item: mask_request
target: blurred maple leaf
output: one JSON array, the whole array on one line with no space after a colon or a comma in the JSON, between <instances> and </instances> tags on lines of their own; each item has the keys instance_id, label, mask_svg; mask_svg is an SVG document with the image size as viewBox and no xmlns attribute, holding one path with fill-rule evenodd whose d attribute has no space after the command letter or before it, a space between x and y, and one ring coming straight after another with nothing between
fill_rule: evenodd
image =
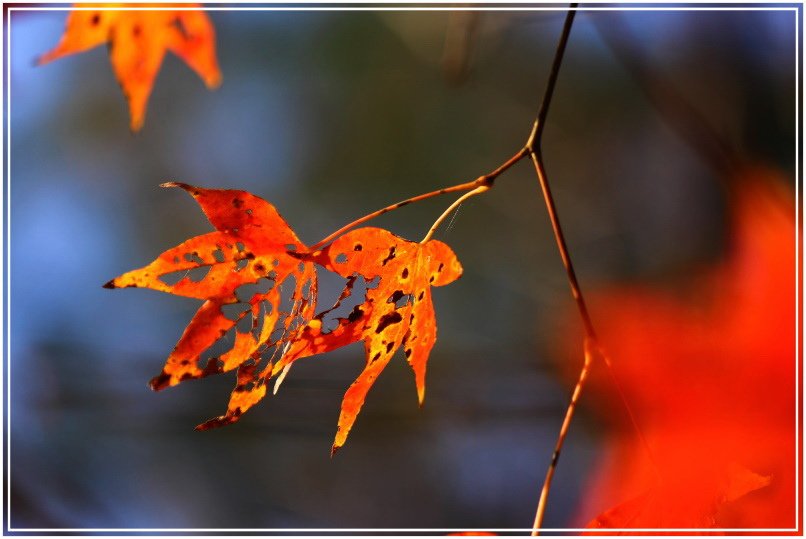
<instances>
[{"instance_id":1,"label":"blurred maple leaf","mask_svg":"<svg viewBox=\"0 0 806 539\"><path fill-rule=\"evenodd\" d=\"M588 524L594 528L789 528L795 526L796 405L795 374L798 352L795 346L795 212L791 195L782 188L786 181L767 169L744 170L735 180L729 203L730 240L726 260L697 277L682 297L643 287L629 287L591 296L592 310L629 405L635 412L650 449L642 444L632 428L623 424L607 441L607 452L587 490L581 513L595 514L615 505ZM610 416L623 411L603 366L593 374L589 397Z\"/></svg>"},{"instance_id":2,"label":"blurred maple leaf","mask_svg":"<svg viewBox=\"0 0 806 539\"><path fill-rule=\"evenodd\" d=\"M208 18L200 9L188 9L199 4L181 4L182 9L165 9L181 7L179 4L140 4L144 8L162 8L158 10L139 10L103 9L122 6L125 4L80 4L79 7L97 9L75 9L68 15L65 32L57 46L36 60L39 65L68 55L85 51L107 42L113 70L128 102L130 111L130 128L136 132L143 126L147 102L166 51L170 50L188 64L204 81L209 88L217 87L222 80L215 53L215 31Z\"/></svg>"}]
</instances>

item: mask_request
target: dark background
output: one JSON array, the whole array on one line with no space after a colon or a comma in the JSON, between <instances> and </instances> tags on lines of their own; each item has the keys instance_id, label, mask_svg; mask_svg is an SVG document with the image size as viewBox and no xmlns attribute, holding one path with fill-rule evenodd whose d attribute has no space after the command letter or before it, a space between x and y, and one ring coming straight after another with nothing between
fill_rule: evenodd
<instances>
[{"instance_id":1,"label":"dark background","mask_svg":"<svg viewBox=\"0 0 806 539\"><path fill-rule=\"evenodd\" d=\"M450 244L466 269L459 282L433 291L440 337L430 357L425 406L418 409L412 375L401 354L392 361L373 388L346 445L334 459L329 458L341 397L364 363L360 344L297 364L277 396L268 398L235 425L201 434L193 426L224 411L234 377L228 374L154 393L147 388L198 305L194 300L141 290L104 291L102 283L211 228L192 199L180 191L156 187L169 179L210 187L245 189L273 202L304 241L312 244L350 220L402 198L474 178L496 167L523 145L537 111L563 18L563 12L348 12L212 11L224 84L213 93L178 59L168 54L155 84L143 131L130 134L127 109L103 47L38 68L32 61L59 41L66 12L13 11L10 15L10 303L10 527L24 528L528 528L571 387L552 354L558 320L573 314L568 288L533 170L526 161L503 175L491 192L469 201L436 237ZM692 134L675 126L679 116L660 109L643 92L650 87L668 89L698 112L738 156L795 173L795 13L791 11L622 11L578 13L545 132L544 157L567 238L584 290L625 282L669 283L722 253L724 202L713 163ZM597 456L601 433L583 402L556 474L545 526L579 526L594 516L574 512ZM452 199L444 198L406 207L374 222L410 239L419 239ZM622 26L623 51L616 55L596 28L614 28ZM331 277L322 286L321 305L326 307L342 285ZM644 59L646 71L624 63L633 53Z\"/></svg>"}]
</instances>

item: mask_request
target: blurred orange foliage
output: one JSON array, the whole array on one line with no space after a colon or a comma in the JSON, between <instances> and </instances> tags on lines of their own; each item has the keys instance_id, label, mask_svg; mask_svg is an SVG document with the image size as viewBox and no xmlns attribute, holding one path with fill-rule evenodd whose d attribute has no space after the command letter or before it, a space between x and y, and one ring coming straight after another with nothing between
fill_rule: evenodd
<instances>
[{"instance_id":1,"label":"blurred orange foliage","mask_svg":"<svg viewBox=\"0 0 806 539\"><path fill-rule=\"evenodd\" d=\"M800 350L796 350L795 208L787 181L768 169L747 169L733 179L728 210L728 245L724 261L696 276L677 294L641 286L625 287L590 296L593 315L619 382L647 442L643 444L630 422L604 364L595 367L587 397L607 418L623 420L606 440L606 451L586 492L581 518L600 515L588 524L593 528L790 528L796 527L796 441L800 431L796 423L796 365L800 360Z\"/></svg>"},{"instance_id":2,"label":"blurred orange foliage","mask_svg":"<svg viewBox=\"0 0 806 539\"><path fill-rule=\"evenodd\" d=\"M122 88L130 108L130 127L135 132L143 126L147 102L166 51L170 50L188 64L204 81L209 88L218 86L221 81L221 74L216 60L214 28L206 15L200 9L186 9L199 6L195 4L184 4L182 10L165 9L180 6L167 4L139 4L139 8L158 7L162 10L140 10L102 9L122 6L125 4L80 4L81 8L93 8L72 11L67 18L66 29L58 45L37 60L40 65L68 55L85 51L108 42L110 58L115 75Z\"/></svg>"}]
</instances>

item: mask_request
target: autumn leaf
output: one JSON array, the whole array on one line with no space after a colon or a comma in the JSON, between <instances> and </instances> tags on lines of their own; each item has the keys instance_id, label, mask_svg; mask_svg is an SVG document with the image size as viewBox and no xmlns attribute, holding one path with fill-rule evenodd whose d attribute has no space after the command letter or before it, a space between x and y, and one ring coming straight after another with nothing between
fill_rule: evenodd
<instances>
[{"instance_id":1,"label":"autumn leaf","mask_svg":"<svg viewBox=\"0 0 806 539\"><path fill-rule=\"evenodd\" d=\"M158 390L192 379L241 367L246 373L255 369L261 358L261 353L278 344L298 325L310 319L314 314L316 293L316 276L313 264L291 256L288 251L306 249L274 207L263 199L243 191L206 189L179 183L167 183L162 187L180 187L194 197L216 230L190 239L163 253L149 265L122 275L105 284L106 288L141 287L206 300L187 327L159 375L151 381L151 388ZM200 365L201 354L231 331L235 332L233 348L218 357L210 358L205 366ZM282 290L284 285L293 287L290 312L281 311ZM240 329L240 322L251 319L247 332ZM207 272L201 279L193 279L193 271ZM169 284L177 275L181 278Z\"/></svg>"},{"instance_id":2,"label":"autumn leaf","mask_svg":"<svg viewBox=\"0 0 806 539\"><path fill-rule=\"evenodd\" d=\"M768 486L772 480L772 476L763 476L732 462L718 483L708 485L701 481L694 490L680 485L674 480L656 485L648 491L611 509L604 512L588 523L587 528L609 530L624 528L660 528L673 522L678 526L703 529L715 527L720 513L725 507L752 492ZM678 495L684 491L688 491L686 496ZM706 481L712 478L706 476Z\"/></svg>"},{"instance_id":3,"label":"autumn leaf","mask_svg":"<svg viewBox=\"0 0 806 539\"><path fill-rule=\"evenodd\" d=\"M580 519L600 514L590 525L611 528L792 528L795 524L796 457L795 325L795 209L786 179L767 169L747 169L733 179L729 201L728 246L725 259L690 278L686 286L673 293L643 286L624 287L590 296L591 311L626 398L647 441L643 444L628 421L608 373L602 364L593 370L587 396L609 421L624 417L624 424L614 425L582 505Z\"/></svg>"},{"instance_id":4,"label":"autumn leaf","mask_svg":"<svg viewBox=\"0 0 806 539\"><path fill-rule=\"evenodd\" d=\"M342 403L337 432L333 446L334 451L343 445L363 404L368 391L396 351L402 346L409 364L414 372L418 398L422 405L425 393L425 375L428 356L436 340L436 326L430 286L442 286L456 280L463 271L453 251L444 243L434 240L421 244L409 241L377 228L362 228L345 234L319 252L296 255L306 261L313 261L348 279L347 286L334 307L318 315L297 331L288 350L271 369L240 380L233 394L226 414L200 426L204 429L234 420L244 411L244 403L253 404L263 396L267 379L280 373L298 359L327 352L360 340L364 341L366 357L364 370L346 392ZM368 287L363 301L345 318L338 318L334 330L325 329L326 319L352 292L358 275L370 281L380 279L376 288Z\"/></svg>"},{"instance_id":5,"label":"autumn leaf","mask_svg":"<svg viewBox=\"0 0 806 539\"><path fill-rule=\"evenodd\" d=\"M132 10L108 9L122 4L80 4L81 7L95 9L75 9L68 15L65 32L57 46L40 57L36 63L43 64L68 55L85 51L108 42L111 63L116 77L129 104L131 129L136 132L142 127L151 90L166 51L170 50L188 64L203 80L210 89L220 85L221 77L215 54L215 35L213 27L207 16L200 10L185 7L198 7L198 4L182 4L183 9L164 9L180 6L176 4L142 4L141 7L162 7L158 10Z\"/></svg>"}]
</instances>

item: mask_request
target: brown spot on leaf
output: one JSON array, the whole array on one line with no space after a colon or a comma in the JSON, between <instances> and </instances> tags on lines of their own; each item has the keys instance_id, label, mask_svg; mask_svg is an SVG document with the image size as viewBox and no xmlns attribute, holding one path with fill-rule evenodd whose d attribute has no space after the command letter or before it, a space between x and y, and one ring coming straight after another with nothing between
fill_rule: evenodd
<instances>
[{"instance_id":1,"label":"brown spot on leaf","mask_svg":"<svg viewBox=\"0 0 806 539\"><path fill-rule=\"evenodd\" d=\"M364 311L361 309L359 305L356 305L353 310L348 317L348 321L350 322L354 322L359 319L364 315Z\"/></svg>"},{"instance_id":2,"label":"brown spot on leaf","mask_svg":"<svg viewBox=\"0 0 806 539\"><path fill-rule=\"evenodd\" d=\"M389 261L395 258L395 254L396 248L397 247L393 246L391 247L390 247L388 256L382 261L382 265L386 265Z\"/></svg>"},{"instance_id":3,"label":"brown spot on leaf","mask_svg":"<svg viewBox=\"0 0 806 539\"><path fill-rule=\"evenodd\" d=\"M398 323L402 320L402 316L396 311L382 316L375 330L376 333L381 333L384 329L390 325Z\"/></svg>"}]
</instances>

